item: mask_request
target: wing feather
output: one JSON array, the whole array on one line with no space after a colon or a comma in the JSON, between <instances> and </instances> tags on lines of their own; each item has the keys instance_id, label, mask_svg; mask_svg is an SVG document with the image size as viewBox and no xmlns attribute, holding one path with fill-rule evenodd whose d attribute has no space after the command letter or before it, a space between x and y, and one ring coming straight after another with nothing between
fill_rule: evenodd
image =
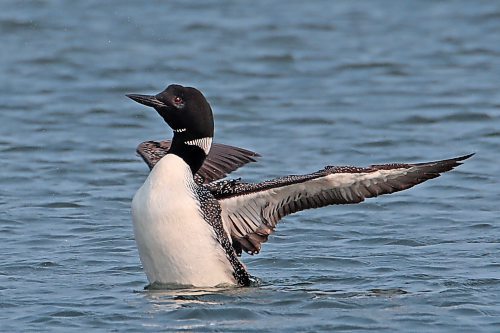
<instances>
[{"instance_id":1,"label":"wing feather","mask_svg":"<svg viewBox=\"0 0 500 333\"><path fill-rule=\"evenodd\" d=\"M262 244L274 230L279 220L288 215L302 210L336 204L352 204L361 202L368 198L404 190L430 179L438 177L441 173L451 170L473 154L451 159L427 163L411 164L393 164L375 165L365 168L342 166L329 166L315 173L303 175L282 177L256 184L244 183L239 180L226 180L205 185L219 201L222 211L222 217L226 230L230 233L234 247L239 255L244 249L247 253L254 254L259 252Z\"/></svg>"}]
</instances>

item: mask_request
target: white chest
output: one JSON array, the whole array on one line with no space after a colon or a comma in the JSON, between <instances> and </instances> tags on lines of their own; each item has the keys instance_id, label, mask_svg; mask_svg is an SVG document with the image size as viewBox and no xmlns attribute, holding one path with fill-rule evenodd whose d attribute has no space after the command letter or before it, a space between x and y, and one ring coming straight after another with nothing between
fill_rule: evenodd
<instances>
[{"instance_id":1,"label":"white chest","mask_svg":"<svg viewBox=\"0 0 500 333\"><path fill-rule=\"evenodd\" d=\"M135 237L143 266L149 281L162 283L201 286L215 286L221 284L235 284L231 266L215 236L213 229L203 218L199 205L194 192L196 187L189 167L182 159L175 155L169 153L157 163L143 185L137 192L133 199L132 210Z\"/></svg>"}]
</instances>

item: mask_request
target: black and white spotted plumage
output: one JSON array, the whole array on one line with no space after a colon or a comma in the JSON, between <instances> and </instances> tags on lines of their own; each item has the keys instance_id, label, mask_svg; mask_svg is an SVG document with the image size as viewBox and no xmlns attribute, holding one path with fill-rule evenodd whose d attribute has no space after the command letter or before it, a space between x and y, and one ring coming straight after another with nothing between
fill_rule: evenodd
<instances>
[{"instance_id":1,"label":"black and white spotted plumage","mask_svg":"<svg viewBox=\"0 0 500 333\"><path fill-rule=\"evenodd\" d=\"M222 211L218 202L209 190L203 186L196 186L195 193L200 204L200 208L204 219L214 230L217 240L224 250L227 258L233 268L233 275L238 284L242 286L249 286L251 282L250 276L245 268L238 258L230 240L224 228L221 216Z\"/></svg>"}]
</instances>

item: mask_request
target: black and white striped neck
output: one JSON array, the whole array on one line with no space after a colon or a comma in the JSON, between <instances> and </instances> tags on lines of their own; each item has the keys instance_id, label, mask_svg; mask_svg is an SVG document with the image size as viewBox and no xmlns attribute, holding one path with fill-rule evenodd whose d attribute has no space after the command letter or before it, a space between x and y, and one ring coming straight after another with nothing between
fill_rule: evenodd
<instances>
[{"instance_id":1,"label":"black and white striped neck","mask_svg":"<svg viewBox=\"0 0 500 333\"><path fill-rule=\"evenodd\" d=\"M174 154L182 158L189 166L194 176L199 169L200 169L209 153L212 145L212 137L194 137L185 129L175 129L171 147L168 153L170 154Z\"/></svg>"}]
</instances>

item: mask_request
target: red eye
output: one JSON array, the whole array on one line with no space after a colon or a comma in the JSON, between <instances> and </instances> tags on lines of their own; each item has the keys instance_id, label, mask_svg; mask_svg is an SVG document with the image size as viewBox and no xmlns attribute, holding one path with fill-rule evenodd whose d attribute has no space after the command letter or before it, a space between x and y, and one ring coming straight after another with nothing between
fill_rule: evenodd
<instances>
[{"instance_id":1,"label":"red eye","mask_svg":"<svg viewBox=\"0 0 500 333\"><path fill-rule=\"evenodd\" d=\"M181 97L177 96L175 96L173 100L174 104L179 105L183 103L183 99Z\"/></svg>"}]
</instances>

